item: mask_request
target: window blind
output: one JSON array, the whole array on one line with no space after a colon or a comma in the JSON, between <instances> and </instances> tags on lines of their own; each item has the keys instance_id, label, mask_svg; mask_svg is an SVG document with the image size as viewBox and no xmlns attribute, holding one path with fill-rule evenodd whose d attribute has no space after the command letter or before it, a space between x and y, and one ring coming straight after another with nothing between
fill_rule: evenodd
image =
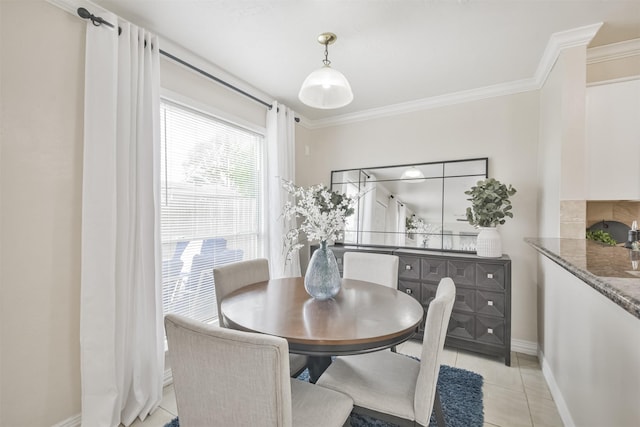
<instances>
[{"instance_id":1,"label":"window blind","mask_svg":"<svg viewBox=\"0 0 640 427\"><path fill-rule=\"evenodd\" d=\"M218 317L212 271L214 267L242 260L254 259L264 255L264 136L195 110L164 100L161 103L161 139L162 143L161 166L161 220L163 303L164 313L176 313L210 323Z\"/></svg>"}]
</instances>

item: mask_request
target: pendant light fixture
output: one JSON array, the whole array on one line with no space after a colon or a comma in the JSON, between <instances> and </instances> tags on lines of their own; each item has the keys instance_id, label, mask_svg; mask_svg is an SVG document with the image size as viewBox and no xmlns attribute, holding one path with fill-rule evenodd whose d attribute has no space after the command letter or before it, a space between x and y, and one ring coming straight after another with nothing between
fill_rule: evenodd
<instances>
[{"instance_id":1,"label":"pendant light fixture","mask_svg":"<svg viewBox=\"0 0 640 427\"><path fill-rule=\"evenodd\" d=\"M426 181L424 174L419 169L414 166L411 166L411 167L407 169L402 173L401 178L403 180L409 180L410 183L417 183Z\"/></svg>"},{"instance_id":2,"label":"pendant light fixture","mask_svg":"<svg viewBox=\"0 0 640 427\"><path fill-rule=\"evenodd\" d=\"M304 81L298 95L299 99L305 104L313 108L326 109L330 109L339 108L348 105L353 99L353 94L349 83L344 75L340 72L330 67L331 62L328 59L328 45L334 43L338 37L332 33L323 33L318 36L318 43L325 45L323 67L312 72Z\"/></svg>"}]
</instances>

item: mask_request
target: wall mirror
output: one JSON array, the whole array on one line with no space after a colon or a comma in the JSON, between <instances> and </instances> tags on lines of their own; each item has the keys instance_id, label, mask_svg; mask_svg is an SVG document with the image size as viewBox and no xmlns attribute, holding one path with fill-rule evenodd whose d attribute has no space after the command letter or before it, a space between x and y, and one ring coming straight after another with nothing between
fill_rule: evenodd
<instances>
[{"instance_id":1,"label":"wall mirror","mask_svg":"<svg viewBox=\"0 0 640 427\"><path fill-rule=\"evenodd\" d=\"M331 189L352 195L364 190L364 195L359 200L354 214L348 218L343 240L344 244L371 245L474 252L476 239L478 231L466 221L466 208L471 205L464 192L488 175L488 158L472 159L340 170L331 172Z\"/></svg>"}]
</instances>

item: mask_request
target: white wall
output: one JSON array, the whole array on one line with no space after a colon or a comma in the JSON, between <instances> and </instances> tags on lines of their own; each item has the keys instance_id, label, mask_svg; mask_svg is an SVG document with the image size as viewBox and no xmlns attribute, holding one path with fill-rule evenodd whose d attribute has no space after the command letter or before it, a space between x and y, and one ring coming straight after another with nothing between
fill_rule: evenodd
<instances>
[{"instance_id":1,"label":"white wall","mask_svg":"<svg viewBox=\"0 0 640 427\"><path fill-rule=\"evenodd\" d=\"M0 242L2 254L0 273L2 304L0 311L2 343L2 399L0 411L0 426L42 426L51 425L80 411L79 331L81 182L82 168L82 127L84 75L84 23L57 8L43 2L1 1L2 19L0 29L2 68L2 149L0 186L2 199Z\"/></svg>"},{"instance_id":2,"label":"white wall","mask_svg":"<svg viewBox=\"0 0 640 427\"><path fill-rule=\"evenodd\" d=\"M301 185L330 182L330 171L340 169L483 157L489 157L489 175L513 186L519 191L513 198L515 218L500 227L504 252L512 258L512 338L536 345L536 260L534 252L523 242L523 237L537 236L536 198L537 152L539 109L537 91L506 96L361 122L312 130L297 132L297 145L296 182Z\"/></svg>"},{"instance_id":3,"label":"white wall","mask_svg":"<svg viewBox=\"0 0 640 427\"><path fill-rule=\"evenodd\" d=\"M248 123L264 127L266 126L266 107L246 97L239 95L226 87L210 81L204 77L161 55L161 84L162 88L178 94L198 103L201 103L207 107L209 112L216 113L211 110L211 107L220 111L225 119ZM169 52L179 57L180 53L173 50Z\"/></svg>"},{"instance_id":4,"label":"white wall","mask_svg":"<svg viewBox=\"0 0 640 427\"><path fill-rule=\"evenodd\" d=\"M540 123L537 178L538 184L537 204L538 220L538 237L559 237L560 233L559 221L560 217L560 188L562 123L561 106L561 94L560 89L561 81L555 73L551 73L540 93Z\"/></svg>"},{"instance_id":5,"label":"white wall","mask_svg":"<svg viewBox=\"0 0 640 427\"><path fill-rule=\"evenodd\" d=\"M593 426L607 425L620 427L636 425L640 417L640 410L637 405L640 394L640 332L637 319L574 276L542 255L539 260L538 283L538 329L540 352L544 372L564 421L566 425ZM540 94L540 148L538 185L539 235L543 237L567 237L560 221L565 201L585 199L585 126L586 50L584 46L567 49L561 53ZM584 225L580 230L583 239Z\"/></svg>"},{"instance_id":6,"label":"white wall","mask_svg":"<svg viewBox=\"0 0 640 427\"><path fill-rule=\"evenodd\" d=\"M561 108L562 126L561 191L560 200L586 200L586 141L585 137L586 129L586 45L563 50L558 58L559 70L563 75ZM576 238L584 236L584 226L579 235L571 236Z\"/></svg>"},{"instance_id":7,"label":"white wall","mask_svg":"<svg viewBox=\"0 0 640 427\"><path fill-rule=\"evenodd\" d=\"M566 426L605 426L628 427L637 426L640 421L640 333L638 319L544 256L540 255L540 263L545 273L545 295L542 304L545 308L543 321L547 326L542 351L543 370Z\"/></svg>"}]
</instances>

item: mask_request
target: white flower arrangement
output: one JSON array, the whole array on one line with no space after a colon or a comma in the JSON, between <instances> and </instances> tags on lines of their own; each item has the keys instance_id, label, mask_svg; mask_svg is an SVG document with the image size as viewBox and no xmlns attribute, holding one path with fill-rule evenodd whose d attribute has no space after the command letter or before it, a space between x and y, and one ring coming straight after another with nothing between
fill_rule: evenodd
<instances>
[{"instance_id":1,"label":"white flower arrangement","mask_svg":"<svg viewBox=\"0 0 640 427\"><path fill-rule=\"evenodd\" d=\"M422 241L422 246L427 247L430 238L432 234L440 233L440 227L430 223L426 223L422 218L416 217L414 214L412 217L407 219L406 230L407 233L415 234L419 235Z\"/></svg>"},{"instance_id":2,"label":"white flower arrangement","mask_svg":"<svg viewBox=\"0 0 640 427\"><path fill-rule=\"evenodd\" d=\"M302 218L302 223L298 226L287 231L284 237L284 250L288 261L292 253L305 246L299 242L299 234L303 231L309 241L334 241L342 238L346 218L354 213L354 207L361 194L353 196L330 190L322 184L315 185L305 188L297 186L290 181L284 181L283 186L296 202L289 201L285 203L283 214L287 219L296 218Z\"/></svg>"}]
</instances>

